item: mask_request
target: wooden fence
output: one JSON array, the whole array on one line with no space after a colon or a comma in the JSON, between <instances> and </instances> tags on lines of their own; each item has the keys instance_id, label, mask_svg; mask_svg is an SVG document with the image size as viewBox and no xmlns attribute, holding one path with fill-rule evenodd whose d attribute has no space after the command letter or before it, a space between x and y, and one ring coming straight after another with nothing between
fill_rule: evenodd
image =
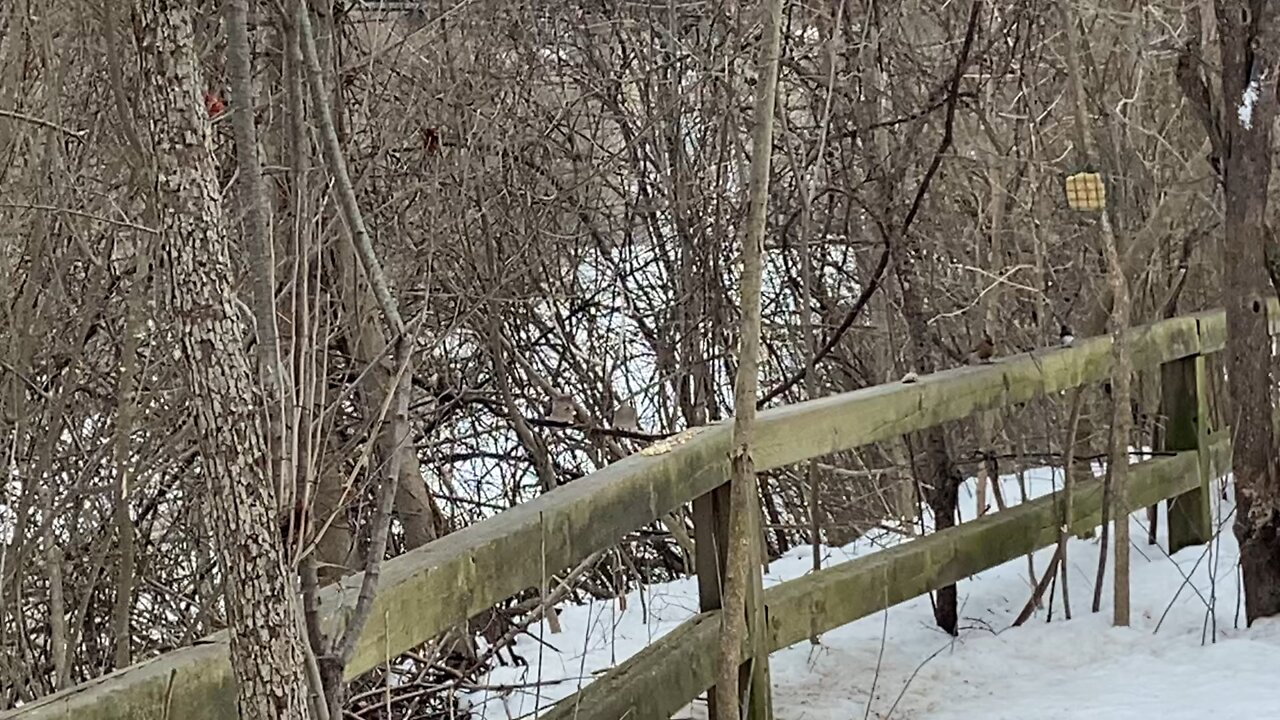
<instances>
[{"instance_id":1,"label":"wooden fence","mask_svg":"<svg viewBox=\"0 0 1280 720\"><path fill-rule=\"evenodd\" d=\"M385 563L374 609L347 670L350 677L367 672L526 588L539 586L545 573L558 571L618 542L625 535L721 488L728 478L729 422L690 430L659 442L601 470ZM765 470L885 440L988 410L1108 379L1113 364L1109 337L1079 340L1074 347L1046 349L920 377L915 383L891 383L761 412L754 455L758 469ZM761 596L767 609L767 647L776 650L1055 542L1060 519L1052 497L1037 500L770 588ZM1222 431L1212 436L1207 421L1203 356L1224 349L1225 316L1213 310L1132 329L1129 334L1135 368L1160 368L1166 395L1175 394L1167 446L1178 453L1132 466L1129 497L1134 509L1171 498L1169 534L1175 547L1209 540L1209 480L1228 468L1229 443ZM0 720L102 719L195 720L236 717L226 632L0 715ZM668 717L713 684L719 611L701 613L555 707L548 716L603 719ZM321 592L323 625L332 633L355 602L362 577L357 575ZM1101 488L1095 482L1078 488L1071 523L1079 529L1097 524L1101 506Z\"/></svg>"}]
</instances>

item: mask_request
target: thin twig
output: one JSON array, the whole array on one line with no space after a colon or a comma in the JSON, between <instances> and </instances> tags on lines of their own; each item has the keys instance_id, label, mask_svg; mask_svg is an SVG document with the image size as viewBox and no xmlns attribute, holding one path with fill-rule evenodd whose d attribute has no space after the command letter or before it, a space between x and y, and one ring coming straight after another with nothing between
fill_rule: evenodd
<instances>
[{"instance_id":1,"label":"thin twig","mask_svg":"<svg viewBox=\"0 0 1280 720\"><path fill-rule=\"evenodd\" d=\"M41 118L10 110L0 109L0 118L8 118L24 122L49 129L56 130L78 141L83 142L88 130L73 130L62 125Z\"/></svg>"},{"instance_id":2,"label":"thin twig","mask_svg":"<svg viewBox=\"0 0 1280 720\"><path fill-rule=\"evenodd\" d=\"M1051 580L1056 575L1061 556L1061 547L1055 547L1052 557L1044 573L1034 589L1031 597L1024 606L1012 625L1014 627L1020 626L1028 620L1040 602Z\"/></svg>"},{"instance_id":3,"label":"thin twig","mask_svg":"<svg viewBox=\"0 0 1280 720\"><path fill-rule=\"evenodd\" d=\"M894 711L901 701L913 681L926 664L946 650L954 645L954 640L939 648L919 663L908 678L899 694L884 717L887 720L892 717Z\"/></svg>"},{"instance_id":4,"label":"thin twig","mask_svg":"<svg viewBox=\"0 0 1280 720\"><path fill-rule=\"evenodd\" d=\"M335 646L337 657L344 667L354 654L359 637L371 611L386 547L398 481L401 454L400 445L408 440L405 430L409 391L405 377L411 370L410 341L408 337L402 336L396 339L396 353L399 367L392 383L393 391L387 394L382 411L386 413L389 407L394 405L391 427L395 430L388 450L387 467L380 492L374 526L371 532L363 581L357 601L340 643Z\"/></svg>"},{"instance_id":5,"label":"thin twig","mask_svg":"<svg viewBox=\"0 0 1280 720\"><path fill-rule=\"evenodd\" d=\"M823 345L813 356L812 364L816 364L824 359L839 343L844 334L848 330L879 287L891 256L887 246L882 252L877 264L869 280L840 324ZM765 404L787 391L806 376L808 370L803 367L781 383L764 394L757 402L757 408L763 408Z\"/></svg>"},{"instance_id":6,"label":"thin twig","mask_svg":"<svg viewBox=\"0 0 1280 720\"><path fill-rule=\"evenodd\" d=\"M1063 587L1064 615L1069 621L1071 617L1067 575L1067 556L1070 528L1073 518L1075 445L1077 441L1080 415L1082 409L1084 387L1080 386L1074 391L1070 410L1068 434L1064 451L1064 472L1062 502L1062 512L1059 531L1058 545L1063 571Z\"/></svg>"},{"instance_id":7,"label":"thin twig","mask_svg":"<svg viewBox=\"0 0 1280 720\"><path fill-rule=\"evenodd\" d=\"M70 208L59 207L50 205L0 202L0 209L29 210L65 214L107 224L113 226L127 228L154 235L158 235L160 231L156 229L135 223L113 219Z\"/></svg>"},{"instance_id":8,"label":"thin twig","mask_svg":"<svg viewBox=\"0 0 1280 720\"><path fill-rule=\"evenodd\" d=\"M875 692L881 672L883 658L886 645L889 610L890 605L888 595L888 587L886 586L884 592L884 605L882 631L878 652L876 665L871 686L868 695L868 699L864 711L864 720L869 718L871 708L875 698Z\"/></svg>"},{"instance_id":9,"label":"thin twig","mask_svg":"<svg viewBox=\"0 0 1280 720\"><path fill-rule=\"evenodd\" d=\"M295 13L306 69L305 76L320 123L321 145L334 182L334 189L349 233L385 320L393 335L403 334L405 327L381 265L372 247L372 241L361 212L336 130L310 19L306 0L297 0Z\"/></svg>"},{"instance_id":10,"label":"thin twig","mask_svg":"<svg viewBox=\"0 0 1280 720\"><path fill-rule=\"evenodd\" d=\"M1207 611L1212 611L1213 605L1213 598L1205 598L1203 594L1191 581L1192 577L1201 564L1210 554L1211 544L1206 544L1206 546L1189 572L1184 572L1181 567L1164 549L1160 548L1165 556L1178 571L1184 579L1163 612L1154 629L1153 634L1158 632L1167 615L1180 595L1183 589L1189 586L1201 600ZM1223 528L1235 514L1234 507L1229 514L1219 522L1214 534L1215 539L1219 537Z\"/></svg>"},{"instance_id":11,"label":"thin twig","mask_svg":"<svg viewBox=\"0 0 1280 720\"><path fill-rule=\"evenodd\" d=\"M1111 472L1113 463L1108 462L1104 477L1103 492L1103 501L1101 511L1101 528L1099 548L1099 561L1095 581L1094 594L1090 611L1096 613L1100 611L1103 584L1105 579L1107 552L1110 534L1109 529L1112 512L1111 505Z\"/></svg>"}]
</instances>

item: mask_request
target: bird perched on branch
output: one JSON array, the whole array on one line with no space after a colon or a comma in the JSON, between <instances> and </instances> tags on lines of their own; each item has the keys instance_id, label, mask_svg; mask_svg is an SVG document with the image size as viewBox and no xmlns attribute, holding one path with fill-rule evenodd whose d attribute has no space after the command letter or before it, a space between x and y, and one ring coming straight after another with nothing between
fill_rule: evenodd
<instances>
[{"instance_id":1,"label":"bird perched on branch","mask_svg":"<svg viewBox=\"0 0 1280 720\"><path fill-rule=\"evenodd\" d=\"M206 91L203 97L208 116L212 118L216 117L222 114L225 109L225 104L221 98L213 92Z\"/></svg>"},{"instance_id":2,"label":"bird perched on branch","mask_svg":"<svg viewBox=\"0 0 1280 720\"><path fill-rule=\"evenodd\" d=\"M637 411L631 403L625 402L617 407L614 413L612 421L612 427L617 430L632 432L639 432L638 415Z\"/></svg>"},{"instance_id":3,"label":"bird perched on branch","mask_svg":"<svg viewBox=\"0 0 1280 720\"><path fill-rule=\"evenodd\" d=\"M575 412L573 399L567 394L557 391L552 394L550 409L547 419L556 422L570 424L574 422L575 418Z\"/></svg>"},{"instance_id":4,"label":"bird perched on branch","mask_svg":"<svg viewBox=\"0 0 1280 720\"><path fill-rule=\"evenodd\" d=\"M1060 344L1064 347L1070 347L1073 345L1075 338L1069 326L1065 324L1062 324L1060 332Z\"/></svg>"}]
</instances>

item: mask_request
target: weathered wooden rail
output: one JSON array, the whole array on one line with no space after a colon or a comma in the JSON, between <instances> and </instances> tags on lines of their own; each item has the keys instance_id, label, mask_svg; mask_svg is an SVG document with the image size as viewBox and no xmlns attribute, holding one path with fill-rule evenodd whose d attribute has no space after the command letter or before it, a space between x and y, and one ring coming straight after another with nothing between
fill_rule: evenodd
<instances>
[{"instance_id":1,"label":"weathered wooden rail","mask_svg":"<svg viewBox=\"0 0 1280 720\"><path fill-rule=\"evenodd\" d=\"M722 424L689 430L576 481L385 563L374 610L347 671L352 676L368 671L524 589L540 584L544 571L559 570L617 542L624 535L716 490L727 481L730 426ZM758 469L768 469L877 442L995 408L1107 379L1112 365L1110 340L1102 337L1078 341L1074 347L1043 350L920 377L918 382L886 384L767 411L759 416L755 456ZM1053 541L1059 520L1051 498L1044 498L771 588L762 595L768 611L768 646L774 650L1019 556ZM1208 484L1213 468L1225 469L1229 446L1225 437L1210 438L1204 418L1203 356L1224 349L1225 315L1218 310L1171 319L1129 331L1135 368L1165 367L1166 384L1184 395L1177 425L1193 429L1171 436L1178 454L1134 466L1129 499L1135 508L1171 497L1170 532L1181 545L1208 540ZM225 632L190 646L1 714L0 720L102 719L195 720L235 718L233 685ZM557 706L551 715L583 719L667 717L712 685L718 615L713 611L701 614ZM322 592L322 617L331 630L355 601L360 575ZM1080 528L1096 523L1101 505L1100 487L1088 484L1078 490L1072 522Z\"/></svg>"},{"instance_id":2,"label":"weathered wooden rail","mask_svg":"<svg viewBox=\"0 0 1280 720\"><path fill-rule=\"evenodd\" d=\"M850 560L764 590L768 631L767 642L771 652L806 640L815 632L825 632L1056 543L1062 513L1055 496L1046 496L888 549ZM580 719L668 718L714 684L719 627L719 610L696 615L541 716L543 720ZM1201 489L1200 462L1207 459L1218 473L1229 470L1230 442L1224 431L1211 438L1204 456L1196 449L1131 466L1127 505L1134 510ZM1076 488L1071 529L1078 532L1097 526L1101 519L1102 486L1097 480Z\"/></svg>"}]
</instances>

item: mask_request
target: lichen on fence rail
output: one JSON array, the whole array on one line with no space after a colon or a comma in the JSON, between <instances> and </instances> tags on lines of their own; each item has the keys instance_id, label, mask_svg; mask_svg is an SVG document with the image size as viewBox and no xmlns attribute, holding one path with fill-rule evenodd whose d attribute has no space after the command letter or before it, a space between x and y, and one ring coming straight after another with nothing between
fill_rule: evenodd
<instances>
[{"instance_id":1,"label":"lichen on fence rail","mask_svg":"<svg viewBox=\"0 0 1280 720\"><path fill-rule=\"evenodd\" d=\"M766 589L764 595L772 652L895 605L1056 543L1060 513L1055 496L1050 495L883 550L859 557ZM670 717L713 684L720 622L717 610L696 615L542 715L542 720L611 720ZM1133 510L1194 489L1200 484L1198 451L1192 450L1132 466L1128 503ZM1095 480L1078 487L1073 504L1073 531L1096 527L1102 514L1102 482ZM1230 447L1226 432L1217 433L1207 450L1214 473L1224 473L1229 464Z\"/></svg>"}]
</instances>

